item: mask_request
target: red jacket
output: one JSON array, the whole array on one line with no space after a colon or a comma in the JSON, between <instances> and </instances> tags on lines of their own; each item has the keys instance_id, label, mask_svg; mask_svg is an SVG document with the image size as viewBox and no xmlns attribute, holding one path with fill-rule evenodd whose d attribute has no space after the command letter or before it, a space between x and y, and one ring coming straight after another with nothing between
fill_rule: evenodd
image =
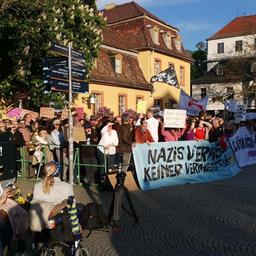
<instances>
[{"instance_id":1,"label":"red jacket","mask_svg":"<svg viewBox=\"0 0 256 256\"><path fill-rule=\"evenodd\" d=\"M150 130L147 130L143 131L141 127L137 127L135 130L135 143L140 144L142 144L148 142L154 142L154 141L149 131Z\"/></svg>"}]
</instances>

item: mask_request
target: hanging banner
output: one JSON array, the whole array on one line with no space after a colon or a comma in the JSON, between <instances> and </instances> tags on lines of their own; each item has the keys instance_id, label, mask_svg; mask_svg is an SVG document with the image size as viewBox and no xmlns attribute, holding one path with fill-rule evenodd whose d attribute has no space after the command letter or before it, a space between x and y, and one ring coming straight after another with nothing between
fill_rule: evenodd
<instances>
[{"instance_id":1,"label":"hanging banner","mask_svg":"<svg viewBox=\"0 0 256 256\"><path fill-rule=\"evenodd\" d=\"M207 105L208 101L208 97L207 96L200 100L196 100L191 97L188 95L182 90L180 92L180 97L179 108L187 111L187 115L194 116L198 116L200 111L205 110L206 110Z\"/></svg>"},{"instance_id":2,"label":"hanging banner","mask_svg":"<svg viewBox=\"0 0 256 256\"><path fill-rule=\"evenodd\" d=\"M156 189L161 187L189 183L197 183L210 181L227 178L236 175L240 170L235 159L233 151L229 148L225 150L221 149L216 143L210 143L207 141L197 142L199 141L180 141L178 142L164 142L148 144L137 144L133 149L133 153L137 176L139 184L142 190Z\"/></svg>"},{"instance_id":3,"label":"hanging banner","mask_svg":"<svg viewBox=\"0 0 256 256\"><path fill-rule=\"evenodd\" d=\"M242 167L249 165L256 164L256 133L252 131L249 131L246 127L242 127L237 130L237 131L229 140L230 143L236 157L239 166Z\"/></svg>"}]
</instances>

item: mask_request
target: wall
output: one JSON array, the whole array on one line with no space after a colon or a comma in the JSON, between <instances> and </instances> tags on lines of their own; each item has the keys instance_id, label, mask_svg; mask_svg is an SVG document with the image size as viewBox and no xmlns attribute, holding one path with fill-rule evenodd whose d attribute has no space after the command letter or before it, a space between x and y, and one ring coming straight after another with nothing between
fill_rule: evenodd
<instances>
[{"instance_id":1,"label":"wall","mask_svg":"<svg viewBox=\"0 0 256 256\"><path fill-rule=\"evenodd\" d=\"M89 93L87 94L79 94L78 97L75 102L75 106L80 106L84 107L85 112L89 115L93 115L93 107L89 108L91 104L87 104L88 98L91 93L102 93L103 95L103 106L105 106L111 109L114 113L114 115L118 115L118 94L127 95L127 109L131 108L132 109L136 110L136 97L144 97L145 101L150 102L149 98L151 97L151 93L149 91L132 89L120 87L110 86L112 85L89 84ZM152 107L150 106L148 105L148 107Z\"/></svg>"}]
</instances>

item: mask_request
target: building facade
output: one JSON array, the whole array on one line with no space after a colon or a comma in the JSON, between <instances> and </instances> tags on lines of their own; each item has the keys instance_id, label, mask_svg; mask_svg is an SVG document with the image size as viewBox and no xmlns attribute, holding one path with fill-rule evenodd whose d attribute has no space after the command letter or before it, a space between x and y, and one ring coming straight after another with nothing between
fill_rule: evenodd
<instances>
[{"instance_id":1,"label":"building facade","mask_svg":"<svg viewBox=\"0 0 256 256\"><path fill-rule=\"evenodd\" d=\"M193 97L198 99L205 96L209 96L208 110L224 110L224 100L233 99L242 104L247 104L247 109L256 110L255 99L255 89L256 53L256 15L247 16L237 17L213 35L207 39L208 43L207 62L207 71L204 76L192 81L192 93Z\"/></svg>"},{"instance_id":2,"label":"building facade","mask_svg":"<svg viewBox=\"0 0 256 256\"><path fill-rule=\"evenodd\" d=\"M79 95L75 105L84 104L85 111L90 114L95 113L100 106L106 106L112 110L116 115L120 115L125 110L130 108L136 110L136 106L139 99L146 100L147 109L158 105L162 109L171 107L179 101L179 96L180 90L172 86L162 83L155 82L153 85L150 82L151 77L166 69L172 64L175 68L180 87L190 95L190 67L192 60L190 55L184 50L178 29L168 24L156 17L134 2L130 2L122 5L108 5L103 11L103 15L106 19L107 25L103 32L103 43L95 67L90 74L89 95ZM96 104L86 104L91 95L96 96Z\"/></svg>"}]
</instances>

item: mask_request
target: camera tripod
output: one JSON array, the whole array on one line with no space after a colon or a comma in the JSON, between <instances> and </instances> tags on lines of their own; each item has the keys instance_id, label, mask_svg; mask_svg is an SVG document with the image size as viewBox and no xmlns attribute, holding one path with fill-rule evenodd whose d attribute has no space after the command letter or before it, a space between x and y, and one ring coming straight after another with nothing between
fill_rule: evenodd
<instances>
[{"instance_id":1,"label":"camera tripod","mask_svg":"<svg viewBox=\"0 0 256 256\"><path fill-rule=\"evenodd\" d=\"M121 163L118 167L118 171L116 175L116 184L114 189L111 203L108 216L108 219L111 223L112 229L115 233L118 229L118 221L120 220L121 212L121 208L125 210L130 216L134 218L135 222L136 223L137 223L139 218L137 215L128 190L124 185L125 181L126 173L122 170L122 166ZM130 208L131 212L126 209L122 204L123 192L125 195Z\"/></svg>"}]
</instances>

